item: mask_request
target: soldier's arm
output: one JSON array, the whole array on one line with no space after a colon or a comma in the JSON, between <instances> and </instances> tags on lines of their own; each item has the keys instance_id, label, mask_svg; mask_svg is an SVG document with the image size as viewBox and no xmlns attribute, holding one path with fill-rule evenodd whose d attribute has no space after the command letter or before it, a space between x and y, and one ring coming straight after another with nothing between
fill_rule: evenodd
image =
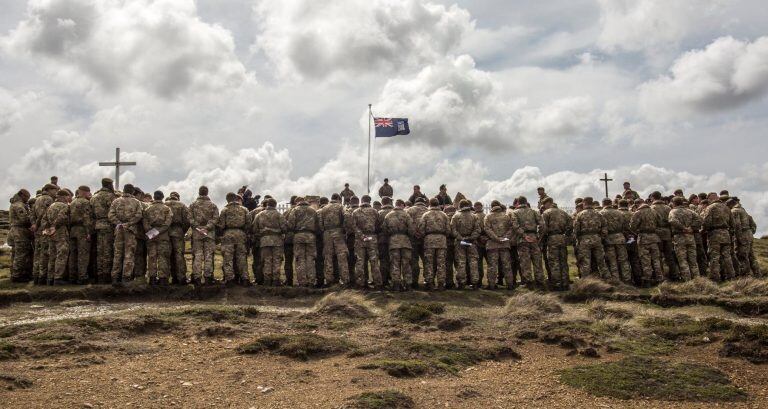
<instances>
[{"instance_id":1,"label":"soldier's arm","mask_svg":"<svg viewBox=\"0 0 768 409\"><path fill-rule=\"evenodd\" d=\"M473 223L473 227L472 232L469 237L469 239L473 241L478 239L482 233L483 231L482 226L478 217L475 217Z\"/></svg>"},{"instance_id":2,"label":"soldier's arm","mask_svg":"<svg viewBox=\"0 0 768 409\"><path fill-rule=\"evenodd\" d=\"M128 222L129 225L134 225L139 223L143 220L144 212L143 207L137 199L134 203L136 208L136 210L129 221Z\"/></svg>"},{"instance_id":3,"label":"soldier's arm","mask_svg":"<svg viewBox=\"0 0 768 409\"><path fill-rule=\"evenodd\" d=\"M278 219L279 227L282 233L284 234L289 233L291 232L288 227L287 219L283 215L278 213Z\"/></svg>"},{"instance_id":4,"label":"soldier's arm","mask_svg":"<svg viewBox=\"0 0 768 409\"><path fill-rule=\"evenodd\" d=\"M416 229L413 221L411 217L407 216L406 218L405 216L407 231L409 236L414 237L415 237L416 233Z\"/></svg>"},{"instance_id":5,"label":"soldier's arm","mask_svg":"<svg viewBox=\"0 0 768 409\"><path fill-rule=\"evenodd\" d=\"M608 234L608 228L607 222L604 216L603 215L598 213L598 215L600 222L600 233L601 237L605 238Z\"/></svg>"},{"instance_id":6,"label":"soldier's arm","mask_svg":"<svg viewBox=\"0 0 768 409\"><path fill-rule=\"evenodd\" d=\"M573 228L572 230L575 237L578 237L580 233L580 219L579 215L576 215L576 217L574 217L573 224Z\"/></svg>"},{"instance_id":7,"label":"soldier's arm","mask_svg":"<svg viewBox=\"0 0 768 409\"><path fill-rule=\"evenodd\" d=\"M489 221L489 217L486 217L483 222L483 224L484 230L489 239L494 241L497 242L501 242L501 237L499 237L491 227Z\"/></svg>"},{"instance_id":8,"label":"soldier's arm","mask_svg":"<svg viewBox=\"0 0 768 409\"><path fill-rule=\"evenodd\" d=\"M683 231L684 227L678 216L676 212L672 211L673 212L670 212L668 220L673 231Z\"/></svg>"},{"instance_id":9,"label":"soldier's arm","mask_svg":"<svg viewBox=\"0 0 768 409\"><path fill-rule=\"evenodd\" d=\"M188 231L191 225L191 213L188 207L183 205L182 210L182 228L184 235Z\"/></svg>"},{"instance_id":10,"label":"soldier's arm","mask_svg":"<svg viewBox=\"0 0 768 409\"><path fill-rule=\"evenodd\" d=\"M757 227L755 221L754 223L754 218L750 215L748 215L750 231L751 229L753 235L756 233L756 229Z\"/></svg>"},{"instance_id":11,"label":"soldier's arm","mask_svg":"<svg viewBox=\"0 0 768 409\"><path fill-rule=\"evenodd\" d=\"M214 209L213 216L208 222L208 224L204 227L208 231L213 231L218 226L219 222L220 213L218 208L215 204L212 209Z\"/></svg>"},{"instance_id":12,"label":"soldier's arm","mask_svg":"<svg viewBox=\"0 0 768 409\"><path fill-rule=\"evenodd\" d=\"M108 214L108 218L110 222L114 225L116 225L120 224L120 220L117 217L115 202L113 202L109 209Z\"/></svg>"},{"instance_id":13,"label":"soldier's arm","mask_svg":"<svg viewBox=\"0 0 768 409\"><path fill-rule=\"evenodd\" d=\"M70 210L68 206L64 208L63 209L63 210L59 212L56 218L53 223L56 228L58 228L63 227L67 225L69 220L69 214Z\"/></svg>"}]
</instances>

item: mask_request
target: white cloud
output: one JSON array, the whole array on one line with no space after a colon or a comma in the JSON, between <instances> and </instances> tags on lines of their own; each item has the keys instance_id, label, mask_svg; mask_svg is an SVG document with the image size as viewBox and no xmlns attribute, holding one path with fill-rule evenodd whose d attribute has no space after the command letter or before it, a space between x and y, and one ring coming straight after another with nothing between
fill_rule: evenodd
<instances>
[{"instance_id":1,"label":"white cloud","mask_svg":"<svg viewBox=\"0 0 768 409\"><path fill-rule=\"evenodd\" d=\"M136 88L164 98L170 98L189 92L214 92L235 88L253 79L234 53L234 43L231 33L222 27L200 21L193 0L135 0L129 1L107 0L30 0L25 18L7 36L0 38L0 47L12 55L44 62L48 73L59 79L64 84L77 84L86 88L96 85L100 89L110 93L126 88Z\"/></svg>"},{"instance_id":2,"label":"white cloud","mask_svg":"<svg viewBox=\"0 0 768 409\"><path fill-rule=\"evenodd\" d=\"M768 37L761 37L750 43L729 37L722 37L715 40L704 49L689 51L676 60L670 70L670 74L644 83L640 88L641 109L650 117L669 119L697 113L706 113L730 110L765 95L768 90Z\"/></svg>"}]
</instances>

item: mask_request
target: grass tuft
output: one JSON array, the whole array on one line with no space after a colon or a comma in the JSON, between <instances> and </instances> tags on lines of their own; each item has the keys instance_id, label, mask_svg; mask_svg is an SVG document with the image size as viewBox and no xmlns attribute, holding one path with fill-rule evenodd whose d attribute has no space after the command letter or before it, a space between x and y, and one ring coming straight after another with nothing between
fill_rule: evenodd
<instances>
[{"instance_id":1,"label":"grass tuft","mask_svg":"<svg viewBox=\"0 0 768 409\"><path fill-rule=\"evenodd\" d=\"M554 294L543 294L531 292L527 292L510 298L504 308L503 313L504 317L512 320L541 318L545 315L560 314L564 311L558 299Z\"/></svg>"},{"instance_id":2,"label":"grass tuft","mask_svg":"<svg viewBox=\"0 0 768 409\"><path fill-rule=\"evenodd\" d=\"M434 315L438 315L445 312L445 304L435 302L423 303L405 302L407 303L400 304L393 314L394 316L403 321L414 323L419 323L427 321Z\"/></svg>"},{"instance_id":3,"label":"grass tuft","mask_svg":"<svg viewBox=\"0 0 768 409\"><path fill-rule=\"evenodd\" d=\"M597 320L602 320L607 318L611 318L621 320L630 320L635 315L630 311L626 309L615 307L609 307L605 301L597 300L593 300L587 307L587 311L589 316Z\"/></svg>"},{"instance_id":4,"label":"grass tuft","mask_svg":"<svg viewBox=\"0 0 768 409\"><path fill-rule=\"evenodd\" d=\"M252 342L241 345L237 349L238 353L243 354L257 354L269 351L288 357L299 360L305 361L311 358L320 358L340 354L348 351L352 348L352 344L344 339L332 337L326 337L310 333L302 333L304 334L284 335L269 335L261 337Z\"/></svg>"},{"instance_id":5,"label":"grass tuft","mask_svg":"<svg viewBox=\"0 0 768 409\"><path fill-rule=\"evenodd\" d=\"M768 280L764 279L758 279L750 277L742 278L730 282L722 288L723 293L734 296L755 297L761 297L768 296Z\"/></svg>"},{"instance_id":6,"label":"grass tuft","mask_svg":"<svg viewBox=\"0 0 768 409\"><path fill-rule=\"evenodd\" d=\"M667 296L672 295L689 295L693 296L710 295L717 295L720 291L720 287L713 281L705 277L697 277L697 278L681 283L677 283L669 281L665 281L658 286L659 293Z\"/></svg>"},{"instance_id":7,"label":"grass tuft","mask_svg":"<svg viewBox=\"0 0 768 409\"><path fill-rule=\"evenodd\" d=\"M371 318L375 316L368 302L364 297L358 294L350 292L336 292L327 295L315 303L314 312L315 314L352 318Z\"/></svg>"},{"instance_id":8,"label":"grass tuft","mask_svg":"<svg viewBox=\"0 0 768 409\"><path fill-rule=\"evenodd\" d=\"M411 409L415 407L413 399L399 391L393 390L383 390L385 391L365 392L348 398L346 402L342 405L342 409Z\"/></svg>"}]
</instances>

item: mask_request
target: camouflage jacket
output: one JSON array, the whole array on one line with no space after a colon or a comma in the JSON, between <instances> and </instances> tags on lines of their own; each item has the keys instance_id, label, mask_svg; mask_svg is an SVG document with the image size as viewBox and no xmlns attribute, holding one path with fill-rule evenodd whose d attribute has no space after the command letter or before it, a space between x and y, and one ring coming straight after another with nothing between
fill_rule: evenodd
<instances>
[{"instance_id":1,"label":"camouflage jacket","mask_svg":"<svg viewBox=\"0 0 768 409\"><path fill-rule=\"evenodd\" d=\"M671 209L665 202L658 200L651 205L651 208L659 214L660 218L659 217L660 222L657 234L661 240L667 240L671 239L671 234L669 221L668 217Z\"/></svg>"},{"instance_id":2,"label":"camouflage jacket","mask_svg":"<svg viewBox=\"0 0 768 409\"><path fill-rule=\"evenodd\" d=\"M44 216L42 224L45 229L54 228L55 230L52 236L55 240L69 240L69 234L68 228L69 218L69 207L67 203L56 201L48 207Z\"/></svg>"},{"instance_id":3,"label":"camouflage jacket","mask_svg":"<svg viewBox=\"0 0 768 409\"><path fill-rule=\"evenodd\" d=\"M144 232L148 232L152 229L156 229L158 231L159 235L152 240L156 241L161 240L166 240L170 237L168 233L173 221L173 213L170 207L165 204L160 200L155 200L144 210L143 221Z\"/></svg>"},{"instance_id":4,"label":"camouflage jacket","mask_svg":"<svg viewBox=\"0 0 768 409\"><path fill-rule=\"evenodd\" d=\"M417 226L422 217L429 209L421 202L414 205L407 209L406 208L406 213L411 217L414 226ZM420 232L417 231L415 235L412 237L420 241L423 237L421 236Z\"/></svg>"},{"instance_id":5,"label":"camouflage jacket","mask_svg":"<svg viewBox=\"0 0 768 409\"><path fill-rule=\"evenodd\" d=\"M470 209L464 209L458 212L451 218L451 230L454 238L458 241L466 241L472 243L476 242L480 236L482 229L480 222L477 216L473 214Z\"/></svg>"},{"instance_id":6,"label":"camouflage jacket","mask_svg":"<svg viewBox=\"0 0 768 409\"><path fill-rule=\"evenodd\" d=\"M671 230L673 235L684 233L685 234L692 234L699 231L701 229L702 221L700 216L696 212L684 207L676 207L670 211L668 218Z\"/></svg>"},{"instance_id":7,"label":"camouflage jacket","mask_svg":"<svg viewBox=\"0 0 768 409\"><path fill-rule=\"evenodd\" d=\"M347 204L353 196L355 196L354 192L350 189L346 188L339 193L343 201L343 204Z\"/></svg>"},{"instance_id":8,"label":"camouflage jacket","mask_svg":"<svg viewBox=\"0 0 768 409\"><path fill-rule=\"evenodd\" d=\"M325 234L339 234L343 236L343 229L345 226L345 219L344 210L341 204L334 201L325 206L318 211L318 221L319 229Z\"/></svg>"},{"instance_id":9,"label":"camouflage jacket","mask_svg":"<svg viewBox=\"0 0 768 409\"><path fill-rule=\"evenodd\" d=\"M527 206L519 207L513 211L520 227L518 232L525 238L529 237L536 238L537 236L539 227L542 223L541 213Z\"/></svg>"},{"instance_id":10,"label":"camouflage jacket","mask_svg":"<svg viewBox=\"0 0 768 409\"><path fill-rule=\"evenodd\" d=\"M293 232L293 242L296 244L315 244L315 235L318 231L317 214L316 210L310 206L305 202L300 202L296 207L292 209L287 218L287 226L289 231Z\"/></svg>"},{"instance_id":11,"label":"camouflage jacket","mask_svg":"<svg viewBox=\"0 0 768 409\"><path fill-rule=\"evenodd\" d=\"M598 235L604 238L607 234L607 228L605 219L600 213L600 212L592 208L586 208L580 212L575 218L573 224L573 233L577 238L586 235Z\"/></svg>"},{"instance_id":12,"label":"camouflage jacket","mask_svg":"<svg viewBox=\"0 0 768 409\"><path fill-rule=\"evenodd\" d=\"M419 236L423 237L424 248L429 249L433 248L442 249L447 248L447 237L450 232L450 222L447 215L437 207L430 207L421 217L417 225L417 229Z\"/></svg>"},{"instance_id":13,"label":"camouflage jacket","mask_svg":"<svg viewBox=\"0 0 768 409\"><path fill-rule=\"evenodd\" d=\"M379 218L381 226L379 231L378 242L381 243L388 243L388 234L384 231L383 227L384 221L386 217L393 209L393 205L383 205L381 210L378 211L379 215Z\"/></svg>"},{"instance_id":14,"label":"camouflage jacket","mask_svg":"<svg viewBox=\"0 0 768 409\"><path fill-rule=\"evenodd\" d=\"M136 235L144 237L144 232L139 230L138 223L142 221L144 207L141 202L132 195L128 194L123 194L122 196L114 200L111 205L108 214L108 218L112 225L116 226L120 225L124 228Z\"/></svg>"},{"instance_id":15,"label":"camouflage jacket","mask_svg":"<svg viewBox=\"0 0 768 409\"><path fill-rule=\"evenodd\" d=\"M351 205L344 208L344 232L348 239L354 240L355 236L355 227L354 222L352 217L353 213L359 208L358 204L353 206Z\"/></svg>"},{"instance_id":16,"label":"camouflage jacket","mask_svg":"<svg viewBox=\"0 0 768 409\"><path fill-rule=\"evenodd\" d=\"M113 190L105 188L102 188L93 195L90 200L91 209L93 213L94 225L94 230L107 230L114 229L114 225L109 221L109 211L112 203L117 197Z\"/></svg>"},{"instance_id":17,"label":"camouflage jacket","mask_svg":"<svg viewBox=\"0 0 768 409\"><path fill-rule=\"evenodd\" d=\"M237 202L233 201L226 204L220 213L217 222L217 231L220 231L220 235L223 241L247 241L247 234L250 224L248 209Z\"/></svg>"},{"instance_id":18,"label":"camouflage jacket","mask_svg":"<svg viewBox=\"0 0 768 409\"><path fill-rule=\"evenodd\" d=\"M32 225L32 219L30 210L27 204L16 194L11 199L11 204L9 210L9 219L10 229L7 241L9 245L13 245L14 240L21 240L28 241L34 238L30 229Z\"/></svg>"},{"instance_id":19,"label":"camouflage jacket","mask_svg":"<svg viewBox=\"0 0 768 409\"><path fill-rule=\"evenodd\" d=\"M377 239L377 234L380 229L381 222L377 211L368 204L363 204L352 213L351 224L354 232L355 240L362 241L365 237L370 236Z\"/></svg>"},{"instance_id":20,"label":"camouflage jacket","mask_svg":"<svg viewBox=\"0 0 768 409\"><path fill-rule=\"evenodd\" d=\"M483 229L488 238L485 247L489 250L504 248L510 248L510 243L513 237L516 237L515 232L519 230L519 226L516 218L512 218L503 211L501 207L493 207L490 213L483 218Z\"/></svg>"},{"instance_id":21,"label":"camouflage jacket","mask_svg":"<svg viewBox=\"0 0 768 409\"><path fill-rule=\"evenodd\" d=\"M284 216L273 207L269 206L257 214L253 221L252 230L259 239L259 243L260 247L279 247L284 245L284 235L288 230L287 222Z\"/></svg>"},{"instance_id":22,"label":"camouflage jacket","mask_svg":"<svg viewBox=\"0 0 768 409\"><path fill-rule=\"evenodd\" d=\"M44 194L36 198L35 202L32 208L32 222L37 228L38 235L42 229L43 219L49 206L55 201L50 195Z\"/></svg>"},{"instance_id":23,"label":"camouflage jacket","mask_svg":"<svg viewBox=\"0 0 768 409\"><path fill-rule=\"evenodd\" d=\"M551 207L542 213L542 217L544 229L543 230L542 235L546 236L557 235L570 235L573 226L573 222L571 216L563 210L555 207Z\"/></svg>"},{"instance_id":24,"label":"camouflage jacket","mask_svg":"<svg viewBox=\"0 0 768 409\"><path fill-rule=\"evenodd\" d=\"M488 240L488 237L485 231L485 227L484 220L487 214L483 211L474 211L473 209L473 214L478 218L481 228L481 232L478 240L478 244L484 249Z\"/></svg>"},{"instance_id":25,"label":"camouflage jacket","mask_svg":"<svg viewBox=\"0 0 768 409\"><path fill-rule=\"evenodd\" d=\"M388 184L385 184L380 187L378 191L380 199L381 198L386 197L390 197L390 199L393 195L393 190L392 186Z\"/></svg>"},{"instance_id":26,"label":"camouflage jacket","mask_svg":"<svg viewBox=\"0 0 768 409\"><path fill-rule=\"evenodd\" d=\"M404 209L398 208L394 208L385 216L383 224L383 230L389 235L389 249L398 249L403 248L410 249L412 248L410 239L415 233L415 227L411 218L405 211Z\"/></svg>"},{"instance_id":27,"label":"camouflage jacket","mask_svg":"<svg viewBox=\"0 0 768 409\"><path fill-rule=\"evenodd\" d=\"M659 242L658 231L658 227L660 223L660 215L647 204L642 204L633 214L630 221L630 228L638 237L638 242L641 244L650 244Z\"/></svg>"},{"instance_id":28,"label":"camouflage jacket","mask_svg":"<svg viewBox=\"0 0 768 409\"><path fill-rule=\"evenodd\" d=\"M94 226L92 215L92 208L89 200L82 197L77 197L69 204L70 210L70 232L72 236L92 234Z\"/></svg>"},{"instance_id":29,"label":"camouflage jacket","mask_svg":"<svg viewBox=\"0 0 768 409\"><path fill-rule=\"evenodd\" d=\"M704 229L708 231L722 229L732 230L735 224L733 218L733 216L729 208L724 204L720 202L715 202L706 207L702 215Z\"/></svg>"},{"instance_id":30,"label":"camouflage jacket","mask_svg":"<svg viewBox=\"0 0 768 409\"><path fill-rule=\"evenodd\" d=\"M177 200L169 199L164 202L171 209L173 216L171 226L169 230L169 237L180 238L184 237L186 233L189 229L191 224L191 213L188 207L183 203Z\"/></svg>"},{"instance_id":31,"label":"camouflage jacket","mask_svg":"<svg viewBox=\"0 0 768 409\"><path fill-rule=\"evenodd\" d=\"M750 230L749 216L741 206L737 205L730 210L733 216L734 224L734 231L739 232L746 230Z\"/></svg>"},{"instance_id":32,"label":"camouflage jacket","mask_svg":"<svg viewBox=\"0 0 768 409\"><path fill-rule=\"evenodd\" d=\"M216 239L216 227L218 223L219 213L218 207L210 200L208 196L199 196L189 207L189 220L193 239ZM208 234L206 236L198 230L203 230Z\"/></svg>"},{"instance_id":33,"label":"camouflage jacket","mask_svg":"<svg viewBox=\"0 0 768 409\"><path fill-rule=\"evenodd\" d=\"M618 210L611 207L607 207L599 212L605 220L607 233L605 238L606 244L617 245L626 243L624 233L627 229L628 219Z\"/></svg>"}]
</instances>

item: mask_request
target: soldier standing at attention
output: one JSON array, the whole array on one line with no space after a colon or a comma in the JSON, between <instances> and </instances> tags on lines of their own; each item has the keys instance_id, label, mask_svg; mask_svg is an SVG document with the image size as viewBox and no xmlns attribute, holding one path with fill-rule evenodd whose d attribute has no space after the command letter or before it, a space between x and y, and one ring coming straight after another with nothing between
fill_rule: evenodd
<instances>
[{"instance_id":1,"label":"soldier standing at attention","mask_svg":"<svg viewBox=\"0 0 768 409\"><path fill-rule=\"evenodd\" d=\"M75 283L84 284L88 284L88 270L91 252L91 240L94 229L94 225L92 215L92 208L90 202L91 197L90 188L87 186L81 186L75 191L76 197L70 204L70 218L69 222L70 242L69 268L70 276L70 282Z\"/></svg>"},{"instance_id":2,"label":"soldier standing at attention","mask_svg":"<svg viewBox=\"0 0 768 409\"><path fill-rule=\"evenodd\" d=\"M474 289L479 288L478 259L477 242L482 230L479 219L472 213L472 205L469 200L463 199L460 203L459 211L451 218L451 226L452 234L455 238L455 252L457 268L456 279L458 289L463 289L465 285L469 285ZM469 271L469 277L467 277L467 268Z\"/></svg>"},{"instance_id":3,"label":"soldier standing at attention","mask_svg":"<svg viewBox=\"0 0 768 409\"><path fill-rule=\"evenodd\" d=\"M378 234L381 224L381 220L377 211L371 207L371 197L365 194L362 198L362 203L358 209L354 210L350 219L354 236L354 243L356 260L355 271L355 283L358 288L367 288L367 281L365 270L366 263L370 262L370 270L375 288L380 289L383 287L383 281L379 267L378 252Z\"/></svg>"},{"instance_id":4,"label":"soldier standing at attention","mask_svg":"<svg viewBox=\"0 0 768 409\"><path fill-rule=\"evenodd\" d=\"M355 194L349 187L349 183L345 183L344 188L339 194L342 200L342 205L347 205L349 204L351 199Z\"/></svg>"},{"instance_id":5,"label":"soldier standing at attention","mask_svg":"<svg viewBox=\"0 0 768 409\"><path fill-rule=\"evenodd\" d=\"M284 245L283 238L288 230L285 218L276 208L276 199L270 198L264 200L265 209L256 216L252 229L259 238L260 246L260 257L262 261L262 269L264 276L264 285L271 286L279 286L282 284L281 279L281 270L284 254Z\"/></svg>"},{"instance_id":6,"label":"soldier standing at attention","mask_svg":"<svg viewBox=\"0 0 768 409\"><path fill-rule=\"evenodd\" d=\"M223 258L223 268L224 277L223 284L226 286L234 286L239 280L239 283L246 286L250 285L250 281L248 277L247 260L246 233L245 231L248 226L248 210L240 203L241 197L231 192L226 194L227 205L222 209L218 219L217 228L223 231L221 239L221 250Z\"/></svg>"},{"instance_id":7,"label":"soldier standing at attention","mask_svg":"<svg viewBox=\"0 0 768 409\"><path fill-rule=\"evenodd\" d=\"M518 245L519 260L521 267L521 275L526 282L526 285L531 287L536 286L540 288L546 288L542 264L542 256L539 244L538 230L542 223L541 215L538 211L530 208L527 198L521 196L517 199L518 205L514 212L520 227L520 239ZM533 266L533 277L531 273L531 266Z\"/></svg>"},{"instance_id":8,"label":"soldier standing at attention","mask_svg":"<svg viewBox=\"0 0 768 409\"><path fill-rule=\"evenodd\" d=\"M411 263L412 282L410 284L412 288L418 288L421 267L425 262L424 257L423 238L417 233L410 237L412 242ZM414 227L417 226L423 215L427 212L426 201L425 197L420 196L415 199L416 201L414 205L406 210L406 213L411 217Z\"/></svg>"},{"instance_id":9,"label":"soldier standing at attention","mask_svg":"<svg viewBox=\"0 0 768 409\"><path fill-rule=\"evenodd\" d=\"M385 197L393 198L393 189L391 185L389 185L389 181L387 177L384 180L384 184L379 188L378 193L381 200Z\"/></svg>"},{"instance_id":10,"label":"soldier standing at attention","mask_svg":"<svg viewBox=\"0 0 768 409\"><path fill-rule=\"evenodd\" d=\"M111 277L114 247L115 231L115 226L109 221L109 211L112 203L117 197L114 191L112 179L105 178L100 181L102 186L90 200L90 204L92 209L95 233L96 237L96 274L97 282L102 283L111 283Z\"/></svg>"},{"instance_id":11,"label":"soldier standing at attention","mask_svg":"<svg viewBox=\"0 0 768 409\"><path fill-rule=\"evenodd\" d=\"M605 279L609 277L605 259L605 255L602 240L607 234L606 222L601 214L593 208L594 202L590 196L583 199L583 210L575 217L573 230L574 234L578 241L578 245L579 267L582 277L588 277L592 271L592 263L596 263L599 274L599 276Z\"/></svg>"},{"instance_id":12,"label":"soldier standing at attention","mask_svg":"<svg viewBox=\"0 0 768 409\"><path fill-rule=\"evenodd\" d=\"M672 237L668 219L671 209L662 198L661 192L653 191L650 197L652 201L651 208L659 214L660 218L660 224L658 234L660 241L661 250L667 269L666 278L674 280L679 279L679 271L672 243Z\"/></svg>"},{"instance_id":13,"label":"soldier standing at attention","mask_svg":"<svg viewBox=\"0 0 768 409\"><path fill-rule=\"evenodd\" d=\"M153 285L168 285L168 280L170 273L170 257L171 253L170 240L168 232L173 222L173 213L170 207L163 203L164 194L160 191L155 191L153 195L153 201L144 211L143 222L144 234L147 238L148 284Z\"/></svg>"},{"instance_id":14,"label":"soldier standing at attention","mask_svg":"<svg viewBox=\"0 0 768 409\"><path fill-rule=\"evenodd\" d=\"M716 193L710 193L708 198L710 203L704 211L702 215L704 229L707 233L710 278L714 281L726 280L734 277L734 269L731 257L732 242L731 233L735 225L732 214L724 202L728 200L728 195L722 195L719 199Z\"/></svg>"},{"instance_id":15,"label":"soldier standing at attention","mask_svg":"<svg viewBox=\"0 0 768 409\"><path fill-rule=\"evenodd\" d=\"M556 207L553 201L550 197L545 197L541 202L543 229L542 236L546 237L547 252L546 252L552 274L552 284L554 290L565 291L569 289L570 281L567 260L567 248L566 239L572 228L573 224L571 216L566 212Z\"/></svg>"},{"instance_id":16,"label":"soldier standing at attention","mask_svg":"<svg viewBox=\"0 0 768 409\"><path fill-rule=\"evenodd\" d=\"M317 225L317 213L302 196L296 199L296 206L289 214L287 218L287 229L293 233L294 245L294 264L296 273L297 285L301 287L310 287L316 285L316 279L315 260L317 252L315 236L318 230Z\"/></svg>"},{"instance_id":17,"label":"soldier standing at attention","mask_svg":"<svg viewBox=\"0 0 768 409\"><path fill-rule=\"evenodd\" d=\"M294 281L294 257L293 252L294 248L293 243L293 233L291 229L290 229L285 233L284 244L284 263L285 285L292 286ZM289 207L283 214L287 222L289 214L295 209L297 196L292 195L289 202Z\"/></svg>"},{"instance_id":18,"label":"soldier standing at attention","mask_svg":"<svg viewBox=\"0 0 768 409\"><path fill-rule=\"evenodd\" d=\"M179 200L180 198L178 192L171 192L165 203L171 210L173 214L173 220L169 232L171 281L175 284L183 285L187 284L187 270L185 256L185 236L191 225L191 214L189 208Z\"/></svg>"},{"instance_id":19,"label":"soldier standing at attention","mask_svg":"<svg viewBox=\"0 0 768 409\"><path fill-rule=\"evenodd\" d=\"M447 241L446 256L446 289L450 289L455 287L454 279L455 275L455 245L454 247L455 238L450 227L446 237ZM449 224L456 211L455 207L453 205L449 205L442 208L448 218Z\"/></svg>"},{"instance_id":20,"label":"soldier standing at attention","mask_svg":"<svg viewBox=\"0 0 768 409\"><path fill-rule=\"evenodd\" d=\"M59 190L56 194L56 201L50 205L46 211L43 221L44 232L50 239L48 273L48 282L53 285L63 285L67 284L65 277L69 253L69 203L71 198L68 192L64 190Z\"/></svg>"},{"instance_id":21,"label":"soldier standing at attention","mask_svg":"<svg viewBox=\"0 0 768 409\"><path fill-rule=\"evenodd\" d=\"M49 206L54 202L58 188L56 185L48 184L43 187L43 194L35 198L35 202L32 208L32 213L33 223L32 230L35 236L34 243L33 278L38 278L38 284L43 285L47 284L49 275L48 268L51 242L50 235L43 235L43 219ZM52 281L53 273L51 270L50 278Z\"/></svg>"},{"instance_id":22,"label":"soldier standing at attention","mask_svg":"<svg viewBox=\"0 0 768 409\"><path fill-rule=\"evenodd\" d=\"M481 233L478 239L478 244L477 248L478 252L478 285L482 285L485 273L486 249L488 238L484 230L484 220L486 216L482 202L475 202L473 205L473 212L480 222L481 229Z\"/></svg>"},{"instance_id":23,"label":"soldier standing at attention","mask_svg":"<svg viewBox=\"0 0 768 409\"><path fill-rule=\"evenodd\" d=\"M115 226L114 255L112 266L112 284L118 286L123 282L133 279L134 273L136 248L137 244L137 235L142 233L138 225L142 221L143 207L140 201L133 196L134 188L132 184L126 184L123 188L123 195L112 202L108 215L109 221Z\"/></svg>"},{"instance_id":24,"label":"soldier standing at attention","mask_svg":"<svg viewBox=\"0 0 768 409\"><path fill-rule=\"evenodd\" d=\"M193 254L192 273L192 277L193 283L197 285L210 284L214 283L214 258L216 231L216 227L218 222L219 212L218 207L212 202L208 196L209 191L206 186L201 186L198 191L199 196L190 206L190 225L192 229L192 250Z\"/></svg>"},{"instance_id":25,"label":"soldier standing at attention","mask_svg":"<svg viewBox=\"0 0 768 409\"><path fill-rule=\"evenodd\" d=\"M341 198L339 194L333 194L330 203L326 205L318 211L318 217L319 227L323 234L323 256L324 264L323 268L325 285L328 286L334 283L334 259L336 260L339 270L339 275L342 285L348 285L350 280L348 265L348 250L345 241L345 233L344 229L345 225L344 209L340 202Z\"/></svg>"},{"instance_id":26,"label":"soldier standing at attention","mask_svg":"<svg viewBox=\"0 0 768 409\"><path fill-rule=\"evenodd\" d=\"M658 232L658 226L660 225L659 214L652 209L640 199L637 199L635 203L637 208L631 218L630 225L631 231L637 235L637 240L638 254L642 270L642 286L647 288L652 285L654 272L657 274L656 280L659 282L663 281L663 273L660 261L660 254Z\"/></svg>"},{"instance_id":27,"label":"soldier standing at attention","mask_svg":"<svg viewBox=\"0 0 768 409\"><path fill-rule=\"evenodd\" d=\"M33 242L32 223L32 216L28 204L31 195L27 190L21 189L10 199L9 219L10 231L6 242L13 247L11 266L11 282L17 283L28 282L32 277Z\"/></svg>"},{"instance_id":28,"label":"soldier standing at attention","mask_svg":"<svg viewBox=\"0 0 768 409\"><path fill-rule=\"evenodd\" d=\"M491 204L491 211L483 220L483 230L487 236L486 248L486 252L488 260L488 269L487 288L490 290L495 290L498 282L498 275L500 274L506 277L508 283L514 282L514 278L512 272L510 250L510 243L519 227L516 219L511 218L504 210L500 202L494 199ZM502 269L499 272L499 263Z\"/></svg>"},{"instance_id":29,"label":"soldier standing at attention","mask_svg":"<svg viewBox=\"0 0 768 409\"><path fill-rule=\"evenodd\" d=\"M450 231L450 222L448 217L441 209L439 200L433 197L430 201L430 207L428 211L423 214L417 226L418 234L423 237L423 244L425 255L424 274L425 286L428 291L434 288L444 291L446 282L446 260L447 238ZM435 288L435 278L438 283Z\"/></svg>"},{"instance_id":30,"label":"soldier standing at attention","mask_svg":"<svg viewBox=\"0 0 768 409\"><path fill-rule=\"evenodd\" d=\"M386 215L383 225L383 229L389 237L389 246L391 269L392 286L395 291L404 291L408 290L412 281L411 272L411 241L410 236L415 235L415 227L412 219L405 211L405 204L402 200L398 199L395 207Z\"/></svg>"},{"instance_id":31,"label":"soldier standing at attention","mask_svg":"<svg viewBox=\"0 0 768 409\"><path fill-rule=\"evenodd\" d=\"M382 208L378 211L380 226L378 237L378 252L380 263L380 270L382 277L382 281L383 285L387 285L390 280L390 271L391 273L389 254L389 237L382 227L386 216L393 209L391 197L385 196L382 199Z\"/></svg>"},{"instance_id":32,"label":"soldier standing at attention","mask_svg":"<svg viewBox=\"0 0 768 409\"><path fill-rule=\"evenodd\" d=\"M628 258L625 234L629 226L629 220L623 213L616 209L610 199L603 199L604 208L600 212L606 223L607 235L605 239L605 252L609 271L611 279L620 280L627 283L631 282L631 269Z\"/></svg>"},{"instance_id":33,"label":"soldier standing at attention","mask_svg":"<svg viewBox=\"0 0 768 409\"><path fill-rule=\"evenodd\" d=\"M683 197L676 196L672 200L673 207L669 214L669 219L672 235L672 239L676 256L678 261L682 279L686 281L699 276L696 251L696 241L694 237L694 232L701 229L702 220L698 214L691 210L686 206Z\"/></svg>"}]
</instances>

